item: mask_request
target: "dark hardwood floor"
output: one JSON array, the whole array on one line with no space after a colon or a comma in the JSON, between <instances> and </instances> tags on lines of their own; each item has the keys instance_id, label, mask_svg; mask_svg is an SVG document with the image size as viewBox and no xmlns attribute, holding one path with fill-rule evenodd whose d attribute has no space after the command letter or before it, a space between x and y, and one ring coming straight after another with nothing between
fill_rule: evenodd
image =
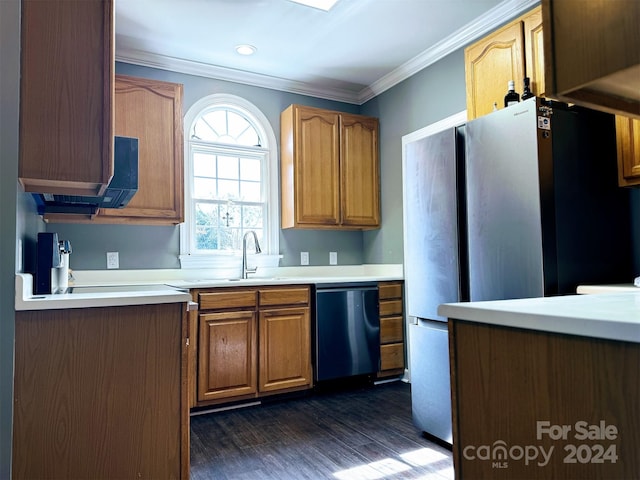
<instances>
[{"instance_id":1,"label":"dark hardwood floor","mask_svg":"<svg viewBox=\"0 0 640 480\"><path fill-rule=\"evenodd\" d=\"M249 480L270 479L404 479L441 480L454 478L451 451L424 438L412 424L410 402L410 385L401 381L372 386L361 386L346 389L325 388L304 396L278 401L264 402L259 406L191 416L191 478L195 480L214 479L245 479Z\"/></svg>"}]
</instances>

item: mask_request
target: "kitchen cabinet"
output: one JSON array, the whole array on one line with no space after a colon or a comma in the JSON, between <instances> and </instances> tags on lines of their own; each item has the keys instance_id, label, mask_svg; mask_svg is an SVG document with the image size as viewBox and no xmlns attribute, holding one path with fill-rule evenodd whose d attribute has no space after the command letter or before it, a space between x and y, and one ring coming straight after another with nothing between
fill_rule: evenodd
<instances>
[{"instance_id":1,"label":"kitchen cabinet","mask_svg":"<svg viewBox=\"0 0 640 480\"><path fill-rule=\"evenodd\" d=\"M208 313L200 315L199 350L198 401L204 401L242 395L255 394L257 373L256 350L257 333L256 316L254 311Z\"/></svg>"},{"instance_id":2,"label":"kitchen cabinet","mask_svg":"<svg viewBox=\"0 0 640 480\"><path fill-rule=\"evenodd\" d=\"M483 478L517 480L576 478L603 479L623 479L640 478L640 457L638 453L640 418L637 407L640 402L640 379L636 367L640 362L640 344L636 343L555 333L450 319L449 324L453 426L453 458L456 479ZM517 453L522 449L535 450L537 457L528 461ZM509 311L501 310L497 323L504 322ZM536 314L530 314L525 323L538 323ZM552 304L545 304L544 313L554 312ZM514 316L514 322L524 323L521 316ZM571 319L580 324L580 314ZM545 319L540 320L540 325L551 323ZM590 316L587 324L598 321ZM486 445L487 456L480 452ZM556 318L555 322L561 322L566 318Z\"/></svg>"},{"instance_id":3,"label":"kitchen cabinet","mask_svg":"<svg viewBox=\"0 0 640 480\"><path fill-rule=\"evenodd\" d=\"M537 7L465 49L465 61L467 100L467 115L470 120L491 112L495 101L501 109L508 80L515 79L517 92L522 93L522 85L517 82L525 76L531 77L531 89L536 96L547 96L597 109L598 105L578 100L583 98L594 99L594 93L587 89L565 95L554 93L557 66L553 64L559 57L549 50L554 38L549 38L546 26L552 24L551 13L553 0L547 0L542 7ZM640 185L640 114L637 119L631 118L629 109L604 108L605 111L625 113L616 117L617 153L620 186ZM583 2L570 0L566 2L559 2L563 8L555 7L554 14L567 15L564 19L554 18L555 22L563 27L559 39L567 42L565 57L560 68L563 78L575 70L580 71L589 67L578 68L574 59L582 55L582 50L576 53L575 46L578 40L565 37L565 29L572 30L575 26L574 18L566 13L575 9L582 11L581 16L592 8L596 10L603 7L598 1L586 9ZM640 19L640 4L635 1L633 6L628 4L628 15L636 18L633 31L619 32L615 35L638 35L637 24ZM599 19L590 15L588 25L596 24L622 10L607 8L606 16ZM636 83L634 87L636 92L640 92L640 66L635 73ZM584 26L579 28L582 35L591 36L593 32ZM599 36L595 41L600 46L601 40ZM613 33L615 29L607 29L607 33ZM640 108L640 99L635 108ZM640 55L639 46L635 54ZM601 46L594 51L600 52ZM623 0L624 5L630 2ZM587 57L592 58L590 52Z\"/></svg>"},{"instance_id":4,"label":"kitchen cabinet","mask_svg":"<svg viewBox=\"0 0 640 480\"><path fill-rule=\"evenodd\" d=\"M538 96L544 96L546 89L544 75L544 57L542 27L542 16L540 6L532 10L471 45L465 49L465 67L467 98L467 115L469 120L482 116L494 110L494 102L499 109L503 108L508 81L514 80L517 93L522 94L524 76L531 78L531 91Z\"/></svg>"},{"instance_id":5,"label":"kitchen cabinet","mask_svg":"<svg viewBox=\"0 0 640 480\"><path fill-rule=\"evenodd\" d=\"M184 216L184 167L183 122L182 108L183 86L179 84L121 75L116 75L115 80L115 135L138 138L138 190L125 208L116 209L100 209L97 215L46 214L43 218L47 221L65 223L103 223L165 225L182 223Z\"/></svg>"},{"instance_id":6,"label":"kitchen cabinet","mask_svg":"<svg viewBox=\"0 0 640 480\"><path fill-rule=\"evenodd\" d=\"M281 228L336 229L371 229L380 227L378 120L374 118L291 104L281 115Z\"/></svg>"},{"instance_id":7,"label":"kitchen cabinet","mask_svg":"<svg viewBox=\"0 0 640 480\"><path fill-rule=\"evenodd\" d=\"M19 180L26 192L78 195L98 195L104 191L113 173L114 0L31 0L22 2L21 17L21 52Z\"/></svg>"},{"instance_id":8,"label":"kitchen cabinet","mask_svg":"<svg viewBox=\"0 0 640 480\"><path fill-rule=\"evenodd\" d=\"M183 114L182 110L183 86L179 84L120 75L116 75L115 84L115 135L139 138L139 186L138 190L127 206L121 209L100 209L96 221L103 223L179 224L184 220L184 171Z\"/></svg>"},{"instance_id":9,"label":"kitchen cabinet","mask_svg":"<svg viewBox=\"0 0 640 480\"><path fill-rule=\"evenodd\" d=\"M189 478L189 415L186 382L187 324L185 303L27 311L16 311L13 440L13 478L81 478L102 479L125 478Z\"/></svg>"},{"instance_id":10,"label":"kitchen cabinet","mask_svg":"<svg viewBox=\"0 0 640 480\"><path fill-rule=\"evenodd\" d=\"M549 97L595 109L640 119L640 13L640 3L636 0L622 0L614 2L607 0L590 0L587 5L583 0L542 0L545 55L547 59L545 74Z\"/></svg>"},{"instance_id":11,"label":"kitchen cabinet","mask_svg":"<svg viewBox=\"0 0 640 480\"><path fill-rule=\"evenodd\" d=\"M616 115L616 131L619 186L635 186L640 185L640 120L620 115Z\"/></svg>"},{"instance_id":12,"label":"kitchen cabinet","mask_svg":"<svg viewBox=\"0 0 640 480\"><path fill-rule=\"evenodd\" d=\"M380 369L377 376L382 377L400 375L404 373L405 361L405 355L403 303L403 282L383 282L378 285L379 295L380 337L380 356L381 360Z\"/></svg>"},{"instance_id":13,"label":"kitchen cabinet","mask_svg":"<svg viewBox=\"0 0 640 480\"><path fill-rule=\"evenodd\" d=\"M312 387L311 354L311 343L310 290L308 286L265 287L225 288L194 290L191 295L199 304L198 325L191 325L191 332L197 331L197 362L190 365L190 375L198 380L191 383L197 390L192 396L192 407L233 400L240 400Z\"/></svg>"}]
</instances>

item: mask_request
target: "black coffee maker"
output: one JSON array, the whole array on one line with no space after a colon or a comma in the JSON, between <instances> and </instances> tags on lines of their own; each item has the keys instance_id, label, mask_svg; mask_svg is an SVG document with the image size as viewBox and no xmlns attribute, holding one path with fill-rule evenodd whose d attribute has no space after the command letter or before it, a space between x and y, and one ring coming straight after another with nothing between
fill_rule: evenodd
<instances>
[{"instance_id":1,"label":"black coffee maker","mask_svg":"<svg viewBox=\"0 0 640 480\"><path fill-rule=\"evenodd\" d=\"M34 294L41 295L60 293L65 293L68 287L68 278L69 256L71 252L71 247L70 242L65 240L59 241L57 233L45 232L38 233Z\"/></svg>"}]
</instances>

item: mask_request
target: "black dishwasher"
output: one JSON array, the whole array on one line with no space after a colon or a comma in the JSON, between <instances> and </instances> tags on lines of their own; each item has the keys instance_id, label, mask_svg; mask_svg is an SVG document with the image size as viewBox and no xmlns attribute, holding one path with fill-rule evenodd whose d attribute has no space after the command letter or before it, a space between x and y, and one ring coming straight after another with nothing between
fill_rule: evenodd
<instances>
[{"instance_id":1,"label":"black dishwasher","mask_svg":"<svg viewBox=\"0 0 640 480\"><path fill-rule=\"evenodd\" d=\"M380 358L380 328L377 284L318 285L316 289L315 354L315 381L321 381L375 373L379 370Z\"/></svg>"}]
</instances>

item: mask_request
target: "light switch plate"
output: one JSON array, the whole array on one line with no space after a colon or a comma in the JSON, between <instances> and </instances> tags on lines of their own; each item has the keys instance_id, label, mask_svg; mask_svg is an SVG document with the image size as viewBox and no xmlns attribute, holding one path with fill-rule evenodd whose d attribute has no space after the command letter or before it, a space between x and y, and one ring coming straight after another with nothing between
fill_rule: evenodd
<instances>
[{"instance_id":1,"label":"light switch plate","mask_svg":"<svg viewBox=\"0 0 640 480\"><path fill-rule=\"evenodd\" d=\"M300 264L303 265L309 265L309 252L300 252Z\"/></svg>"},{"instance_id":2,"label":"light switch plate","mask_svg":"<svg viewBox=\"0 0 640 480\"><path fill-rule=\"evenodd\" d=\"M106 253L107 261L107 269L118 269L119 267L119 253L117 252L108 252Z\"/></svg>"},{"instance_id":3,"label":"light switch plate","mask_svg":"<svg viewBox=\"0 0 640 480\"><path fill-rule=\"evenodd\" d=\"M332 265L337 265L337 252L330 252L329 255L329 264Z\"/></svg>"}]
</instances>

